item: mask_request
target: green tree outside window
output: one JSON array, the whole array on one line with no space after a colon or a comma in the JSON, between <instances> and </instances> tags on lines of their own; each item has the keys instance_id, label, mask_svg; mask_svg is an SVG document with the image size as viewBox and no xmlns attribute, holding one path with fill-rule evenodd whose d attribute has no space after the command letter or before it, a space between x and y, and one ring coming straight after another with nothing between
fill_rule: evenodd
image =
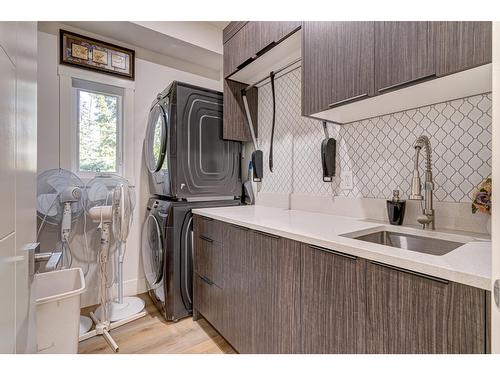
<instances>
[{"instance_id":1,"label":"green tree outside window","mask_svg":"<svg viewBox=\"0 0 500 375\"><path fill-rule=\"evenodd\" d=\"M118 122L118 97L114 96L80 90L78 108L79 106L79 170L85 172L117 172L117 167Z\"/></svg>"}]
</instances>

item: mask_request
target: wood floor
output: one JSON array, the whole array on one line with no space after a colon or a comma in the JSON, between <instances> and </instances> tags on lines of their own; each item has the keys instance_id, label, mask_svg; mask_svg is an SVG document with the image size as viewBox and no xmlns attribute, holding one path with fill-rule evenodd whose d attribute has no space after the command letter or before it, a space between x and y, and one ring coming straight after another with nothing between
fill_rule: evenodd
<instances>
[{"instance_id":1,"label":"wood floor","mask_svg":"<svg viewBox=\"0 0 500 375\"><path fill-rule=\"evenodd\" d=\"M168 322L163 318L154 305L147 294L138 295L146 302L147 316L110 331L112 336L119 346L119 354L137 354L141 353L148 354L201 354L205 353L210 354L235 353L231 346L203 319L194 322L190 316L176 323ZM98 336L79 343L79 354L112 354L112 350L102 336ZM83 314L88 315L88 312L94 310L96 306L82 309Z\"/></svg>"}]
</instances>

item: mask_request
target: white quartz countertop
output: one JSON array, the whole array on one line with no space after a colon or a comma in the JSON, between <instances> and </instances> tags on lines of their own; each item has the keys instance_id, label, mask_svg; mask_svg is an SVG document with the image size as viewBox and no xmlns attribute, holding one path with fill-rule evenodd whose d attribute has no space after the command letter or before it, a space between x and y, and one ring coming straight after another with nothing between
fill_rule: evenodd
<instances>
[{"instance_id":1,"label":"white quartz countertop","mask_svg":"<svg viewBox=\"0 0 500 375\"><path fill-rule=\"evenodd\" d=\"M491 290L491 241L485 239L484 235L462 232L423 230L405 226L392 226L388 224L368 221L355 218L303 211L282 209L256 205L257 206L246 206L194 209L193 213L203 216L303 242L367 259L441 278L487 290ZM466 243L456 249L442 256L432 255L358 240L344 236L353 233L358 236L380 230L387 230Z\"/></svg>"}]
</instances>

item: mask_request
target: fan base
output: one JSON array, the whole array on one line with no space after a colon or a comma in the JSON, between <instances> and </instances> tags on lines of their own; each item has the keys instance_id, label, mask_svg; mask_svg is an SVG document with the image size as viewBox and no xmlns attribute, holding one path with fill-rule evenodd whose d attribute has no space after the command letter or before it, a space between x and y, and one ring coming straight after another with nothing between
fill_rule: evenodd
<instances>
[{"instance_id":1,"label":"fan base","mask_svg":"<svg viewBox=\"0 0 500 375\"><path fill-rule=\"evenodd\" d=\"M80 316L80 321L79 334L80 336L85 333L89 331L92 326L93 322L92 321L89 317L85 316Z\"/></svg>"},{"instance_id":2,"label":"fan base","mask_svg":"<svg viewBox=\"0 0 500 375\"><path fill-rule=\"evenodd\" d=\"M127 318L133 315L137 314L143 310L145 306L145 302L141 299L137 297L123 297L123 303L121 304L116 301L113 301L110 303L109 320L111 322L119 321ZM95 312L96 317L100 320L102 309L100 305Z\"/></svg>"}]
</instances>

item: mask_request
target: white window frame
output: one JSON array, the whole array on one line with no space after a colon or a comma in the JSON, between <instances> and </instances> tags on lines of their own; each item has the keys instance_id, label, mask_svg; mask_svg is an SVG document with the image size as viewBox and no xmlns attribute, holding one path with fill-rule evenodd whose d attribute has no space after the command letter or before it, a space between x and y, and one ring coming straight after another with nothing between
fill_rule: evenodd
<instances>
[{"instance_id":1,"label":"white window frame","mask_svg":"<svg viewBox=\"0 0 500 375\"><path fill-rule=\"evenodd\" d=\"M104 86L104 89L100 90L96 88L83 88L73 84L72 87L72 102L75 108L71 111L74 113L74 127L75 131L73 136L75 137L75 155L72 161L72 170L78 175L85 178L92 178L96 172L82 171L80 169L80 128L79 124L80 112L79 114L80 94L81 91L97 94L102 94L108 96L112 96L117 98L117 125L116 154L116 171L111 172L122 175L123 173L123 95L116 94L110 91L112 90L106 91ZM93 82L87 81L89 87L96 86Z\"/></svg>"},{"instance_id":2,"label":"white window frame","mask_svg":"<svg viewBox=\"0 0 500 375\"><path fill-rule=\"evenodd\" d=\"M58 65L59 85L59 155L59 166L72 171L86 182L97 174L90 172L79 172L77 168L79 160L77 138L78 126L76 92L73 86L73 79L91 82L101 85L114 86L123 90L121 101L121 124L119 131L119 142L121 146L120 155L121 166L116 173L128 179L131 184L135 185L134 170L134 157L135 153L134 142L134 106L135 82L116 77L62 65ZM102 92L108 95L110 93Z\"/></svg>"}]
</instances>

